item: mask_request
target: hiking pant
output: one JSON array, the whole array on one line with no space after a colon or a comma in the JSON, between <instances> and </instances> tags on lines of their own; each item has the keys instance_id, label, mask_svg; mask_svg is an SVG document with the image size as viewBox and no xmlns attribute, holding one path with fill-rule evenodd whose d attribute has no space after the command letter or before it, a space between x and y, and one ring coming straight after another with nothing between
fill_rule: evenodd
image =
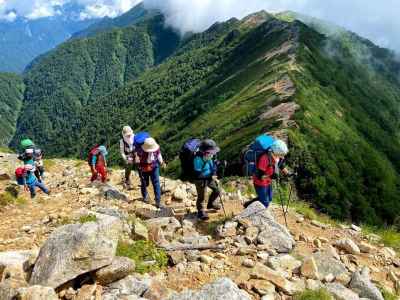
<instances>
[{"instance_id":1,"label":"hiking pant","mask_svg":"<svg viewBox=\"0 0 400 300\"><path fill-rule=\"evenodd\" d=\"M100 164L95 166L95 170L91 169L92 174L91 181L92 182L96 180L100 174L100 178L103 183L106 182L107 178L107 171L105 166Z\"/></svg>"},{"instance_id":2,"label":"hiking pant","mask_svg":"<svg viewBox=\"0 0 400 300\"><path fill-rule=\"evenodd\" d=\"M147 188L149 185L151 180L153 187L155 197L156 205L160 204L161 198L161 193L160 178L159 167L155 167L151 172L143 172L139 170L139 172L141 183L141 190L142 196L145 201L148 199L148 195Z\"/></svg>"},{"instance_id":3,"label":"hiking pant","mask_svg":"<svg viewBox=\"0 0 400 300\"><path fill-rule=\"evenodd\" d=\"M254 185L257 196L257 199L254 200L258 201L257 200L261 202L266 208L268 208L272 200L273 195L272 188L272 184L271 184L267 186L262 186Z\"/></svg>"},{"instance_id":4,"label":"hiking pant","mask_svg":"<svg viewBox=\"0 0 400 300\"><path fill-rule=\"evenodd\" d=\"M132 163L125 163L125 167L124 165L125 171L125 184L130 185L131 182L130 179L131 172L134 170L135 165Z\"/></svg>"},{"instance_id":5,"label":"hiking pant","mask_svg":"<svg viewBox=\"0 0 400 300\"><path fill-rule=\"evenodd\" d=\"M37 180L33 183L28 185L30 192L32 200L34 197L35 199L36 193L36 187L37 187L43 191L44 193L49 194L49 191L43 183Z\"/></svg>"},{"instance_id":6,"label":"hiking pant","mask_svg":"<svg viewBox=\"0 0 400 300\"><path fill-rule=\"evenodd\" d=\"M212 205L220 195L220 191L218 185L216 181L211 179L205 179L203 180L196 180L195 183L196 188L197 192L197 200L196 204L198 212L203 212L205 209L205 202L207 194L207 187L211 189L212 191L207 204L208 207Z\"/></svg>"}]
</instances>

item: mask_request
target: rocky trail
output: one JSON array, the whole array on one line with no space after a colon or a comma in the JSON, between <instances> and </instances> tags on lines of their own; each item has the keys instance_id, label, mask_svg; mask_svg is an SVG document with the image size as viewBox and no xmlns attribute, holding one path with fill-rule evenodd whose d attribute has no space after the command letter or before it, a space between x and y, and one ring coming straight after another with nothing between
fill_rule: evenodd
<instances>
[{"instance_id":1,"label":"rocky trail","mask_svg":"<svg viewBox=\"0 0 400 300\"><path fill-rule=\"evenodd\" d=\"M336 299L346 300L357 299L384 300L378 286L395 293L400 287L400 261L394 250L381 244L378 236L363 234L358 226L332 225L308 219L290 209L287 228L285 227L281 208L274 205L267 211L257 202L244 210L242 204L245 200L243 183L233 182L234 191L223 195L228 218L222 211L210 213L211 220L199 223L195 216L195 187L190 184L162 178L163 200L169 209L161 211L141 201L138 177L134 176L133 191L125 191L122 184L123 171L114 169L107 184L89 183L89 170L84 162L72 160L53 160L48 163L46 182L52 192L50 196L39 194L34 201L16 186L12 177L17 161L14 154L0 154L0 195L12 191L20 193L14 203L5 203L3 198L0 208L0 299L73 299L77 300L102 299L166 299L170 300L197 299L293 299L294 295L307 289L316 290L324 288ZM152 268L157 259L134 260L117 255L122 244L128 248L139 241L151 241L168 256L168 264L160 269ZM139 274L142 267L147 267L150 272Z\"/></svg>"}]
</instances>

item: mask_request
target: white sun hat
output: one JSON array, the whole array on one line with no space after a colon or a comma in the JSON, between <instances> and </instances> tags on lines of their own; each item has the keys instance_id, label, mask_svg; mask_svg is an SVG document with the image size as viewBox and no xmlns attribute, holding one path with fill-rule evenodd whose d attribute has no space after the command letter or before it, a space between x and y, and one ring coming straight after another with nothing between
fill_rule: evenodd
<instances>
[{"instance_id":1,"label":"white sun hat","mask_svg":"<svg viewBox=\"0 0 400 300\"><path fill-rule=\"evenodd\" d=\"M160 148L160 147L155 140L156 139L149 137L151 138L147 138L142 146L143 151L148 152L154 152L159 150Z\"/></svg>"}]
</instances>

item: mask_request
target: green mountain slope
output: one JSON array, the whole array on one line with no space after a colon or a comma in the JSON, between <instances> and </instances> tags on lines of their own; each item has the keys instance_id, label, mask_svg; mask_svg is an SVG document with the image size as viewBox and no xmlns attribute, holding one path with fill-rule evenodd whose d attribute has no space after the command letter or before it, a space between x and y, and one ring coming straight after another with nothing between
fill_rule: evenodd
<instances>
[{"instance_id":1,"label":"green mountain slope","mask_svg":"<svg viewBox=\"0 0 400 300\"><path fill-rule=\"evenodd\" d=\"M0 73L0 140L0 146L7 146L13 136L15 132L18 115L20 111L22 105L24 89L24 85L22 79L17 75L9 73Z\"/></svg>"},{"instance_id":2,"label":"green mountain slope","mask_svg":"<svg viewBox=\"0 0 400 300\"><path fill-rule=\"evenodd\" d=\"M70 144L75 141L70 133L79 130L78 117L81 111L86 107L96 112L103 109L92 104L96 99L122 86L126 83L134 79L149 68L161 62L173 52L180 42L179 36L170 29L165 27L163 17L159 14L148 22L135 26L103 32L94 37L72 40L62 45L55 50L40 58L25 75L26 94L16 137L12 144L17 145L20 138L25 135L34 136L38 143L49 146L50 152L64 155L69 154L75 149L79 149L80 145L76 143ZM91 125L96 128L96 124Z\"/></svg>"},{"instance_id":3,"label":"green mountain slope","mask_svg":"<svg viewBox=\"0 0 400 300\"><path fill-rule=\"evenodd\" d=\"M149 130L160 142L167 157L171 161L170 169L177 168L176 155L184 140L192 136L215 138L222 147L221 157L231 160L230 173L239 173L239 156L244 146L251 142L256 135L266 131L274 131L279 135L288 136L291 149L291 163L299 163L297 186L302 196L311 200L322 210L336 217L381 224L394 222L400 205L400 156L399 124L400 108L400 91L396 68L389 68L390 53L384 53L371 43L368 47L375 63L369 65L356 57L351 43L323 35L298 21L283 21L261 11L240 21L235 19L216 24L203 33L194 35L183 42L174 54L160 64L152 66L131 81L109 93L98 87L96 97L88 97L78 103L72 114L68 115L59 108L73 104L64 93L52 98L52 104L43 97L31 98L37 91L37 84L31 84L34 72L27 76L28 91L26 104L32 99L31 109L25 106L15 141L27 133L47 147L49 152L55 155L86 155L87 149L103 136L108 137L111 147L111 162L117 162L119 133L123 125L129 124L136 130ZM32 114L41 114L46 121L38 121L34 124L25 121ZM54 82L62 89L67 83L55 77ZM98 43L98 49L106 48L107 43ZM50 90L46 81L42 86L46 91ZM166 43L161 41L155 49L162 46ZM47 66L41 62L36 68ZM44 71L37 71L40 79Z\"/></svg>"}]
</instances>

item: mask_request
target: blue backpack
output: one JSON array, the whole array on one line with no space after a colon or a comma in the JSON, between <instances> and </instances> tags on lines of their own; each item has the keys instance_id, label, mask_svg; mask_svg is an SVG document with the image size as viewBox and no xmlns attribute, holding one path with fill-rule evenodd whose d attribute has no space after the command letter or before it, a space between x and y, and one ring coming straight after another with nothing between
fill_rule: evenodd
<instances>
[{"instance_id":1,"label":"blue backpack","mask_svg":"<svg viewBox=\"0 0 400 300\"><path fill-rule=\"evenodd\" d=\"M258 160L264 154L268 152L276 140L271 136L265 134L256 138L256 139L247 149L244 153L243 157L244 165L244 169L243 171L245 176L252 176L256 173Z\"/></svg>"},{"instance_id":2,"label":"blue backpack","mask_svg":"<svg viewBox=\"0 0 400 300\"><path fill-rule=\"evenodd\" d=\"M147 132L139 132L135 134L134 139L135 148L137 149L141 147L144 143L146 139L150 137L150 134Z\"/></svg>"}]
</instances>

